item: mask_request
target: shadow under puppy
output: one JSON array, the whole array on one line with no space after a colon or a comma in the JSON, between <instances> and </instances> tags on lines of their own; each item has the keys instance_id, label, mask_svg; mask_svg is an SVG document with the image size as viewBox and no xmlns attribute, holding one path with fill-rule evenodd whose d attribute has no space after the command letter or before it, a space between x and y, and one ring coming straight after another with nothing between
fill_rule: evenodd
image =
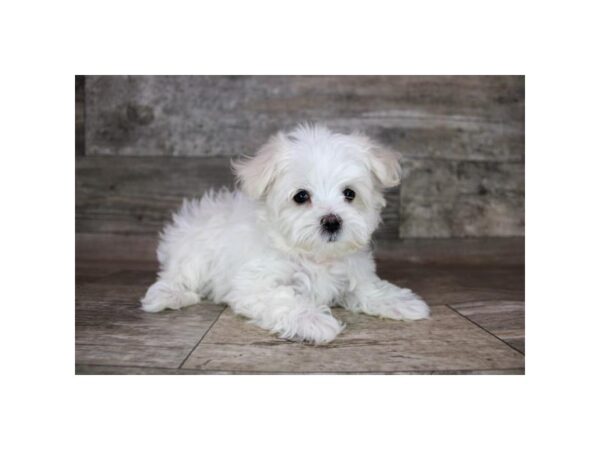
<instances>
[{"instance_id":1,"label":"shadow under puppy","mask_svg":"<svg viewBox=\"0 0 600 450\"><path fill-rule=\"evenodd\" d=\"M186 200L162 233L157 252L160 268L157 281L150 287L141 302L144 311L155 312L168 308L175 309L198 303L204 297L229 305L235 313L245 316L255 324L284 338L320 344L333 340L344 328L331 314L330 306L338 305L353 311L395 319L417 320L429 317L428 305L410 290L400 288L378 277L369 244L371 236L380 221L380 213L385 204L383 191L400 183L400 168L397 156L363 135L334 133L322 126L299 125L292 132L276 134L251 158L232 163L242 191L223 190L207 194L200 200Z\"/></svg>"}]
</instances>

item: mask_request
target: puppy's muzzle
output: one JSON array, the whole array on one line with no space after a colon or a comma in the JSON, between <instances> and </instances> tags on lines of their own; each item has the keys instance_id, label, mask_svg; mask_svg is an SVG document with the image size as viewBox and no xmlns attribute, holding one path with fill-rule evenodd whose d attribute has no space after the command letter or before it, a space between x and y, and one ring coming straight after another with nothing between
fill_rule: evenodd
<instances>
[{"instance_id":1,"label":"puppy's muzzle","mask_svg":"<svg viewBox=\"0 0 600 450\"><path fill-rule=\"evenodd\" d=\"M329 214L323 217L322 217L320 222L323 230L329 234L333 234L339 231L341 227L342 223L342 219L338 216L334 214Z\"/></svg>"}]
</instances>

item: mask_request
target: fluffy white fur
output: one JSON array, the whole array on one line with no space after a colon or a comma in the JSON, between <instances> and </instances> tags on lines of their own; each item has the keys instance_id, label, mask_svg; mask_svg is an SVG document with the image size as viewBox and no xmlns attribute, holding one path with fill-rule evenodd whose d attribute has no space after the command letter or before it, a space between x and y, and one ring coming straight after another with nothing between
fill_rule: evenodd
<instances>
[{"instance_id":1,"label":"fluffy white fur","mask_svg":"<svg viewBox=\"0 0 600 450\"><path fill-rule=\"evenodd\" d=\"M335 134L324 127L300 125L289 133L278 133L251 158L232 163L242 191L230 192L226 190L207 194L200 200L186 201L163 232L157 252L160 268L158 279L148 290L141 303L144 311L155 312L168 308L176 309L197 303L204 297L229 305L235 313L245 316L258 326L276 333L283 338L320 344L333 340L345 327L331 315L330 306L339 305L353 311L395 319L417 320L429 317L429 309L425 302L408 289L403 289L378 278L369 245L371 236L380 221L380 211L385 204L383 190L400 183L400 167L396 155L360 134ZM340 229L332 233L323 229L322 219L331 214L337 215L341 223ZM310 200L300 205L293 199L301 189L309 193ZM356 196L350 200L343 194L345 189L352 189Z\"/></svg>"}]
</instances>

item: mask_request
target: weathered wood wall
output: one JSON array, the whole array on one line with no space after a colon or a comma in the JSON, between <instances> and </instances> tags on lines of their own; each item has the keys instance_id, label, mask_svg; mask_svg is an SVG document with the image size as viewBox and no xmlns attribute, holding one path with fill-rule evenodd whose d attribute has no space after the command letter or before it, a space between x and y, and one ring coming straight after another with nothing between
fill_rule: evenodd
<instances>
[{"instance_id":1,"label":"weathered wood wall","mask_svg":"<svg viewBox=\"0 0 600 450\"><path fill-rule=\"evenodd\" d=\"M183 196L201 195L209 187L232 183L228 159L243 154L251 154L274 132L303 121L322 122L340 131L361 130L402 153L405 174L401 189L390 192L379 237L441 237L520 236L524 235L524 77L454 76L209 76L88 76L78 80L76 227L79 233L155 234Z\"/></svg>"}]
</instances>

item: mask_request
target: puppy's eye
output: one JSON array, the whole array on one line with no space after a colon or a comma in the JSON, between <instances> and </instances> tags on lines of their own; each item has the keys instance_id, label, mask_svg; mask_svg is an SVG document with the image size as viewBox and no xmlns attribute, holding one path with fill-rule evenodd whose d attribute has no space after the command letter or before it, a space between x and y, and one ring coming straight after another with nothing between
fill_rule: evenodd
<instances>
[{"instance_id":1,"label":"puppy's eye","mask_svg":"<svg viewBox=\"0 0 600 450\"><path fill-rule=\"evenodd\" d=\"M343 191L343 194L346 200L350 202L354 199L356 195L354 190L347 188Z\"/></svg>"},{"instance_id":2,"label":"puppy's eye","mask_svg":"<svg viewBox=\"0 0 600 450\"><path fill-rule=\"evenodd\" d=\"M305 190L300 190L294 195L293 199L296 203L301 204L302 204L310 200L310 194Z\"/></svg>"}]
</instances>

